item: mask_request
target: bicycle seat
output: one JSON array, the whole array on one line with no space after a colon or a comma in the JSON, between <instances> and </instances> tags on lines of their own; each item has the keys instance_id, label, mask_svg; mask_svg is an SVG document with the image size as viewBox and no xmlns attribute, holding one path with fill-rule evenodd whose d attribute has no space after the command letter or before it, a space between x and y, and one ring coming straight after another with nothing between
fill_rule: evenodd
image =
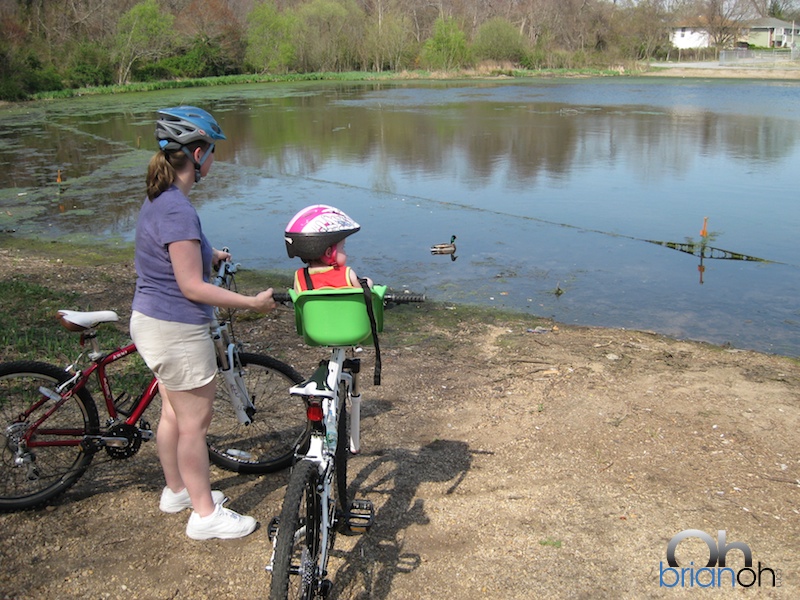
<instances>
[{"instance_id":1,"label":"bicycle seat","mask_svg":"<svg viewBox=\"0 0 800 600\"><path fill-rule=\"evenodd\" d=\"M360 288L323 288L298 293L290 288L289 293L294 305L297 333L303 335L305 343L312 346L330 346L335 347L373 344L371 324L367 310L364 290ZM375 285L372 289L372 301L377 333L383 331L383 298L387 288L381 285Z\"/></svg>"},{"instance_id":2,"label":"bicycle seat","mask_svg":"<svg viewBox=\"0 0 800 600\"><path fill-rule=\"evenodd\" d=\"M76 332L81 332L94 327L100 323L109 322L115 322L119 320L117 313L109 310L101 311L85 311L59 310L57 314L57 318L61 325L68 330Z\"/></svg>"}]
</instances>

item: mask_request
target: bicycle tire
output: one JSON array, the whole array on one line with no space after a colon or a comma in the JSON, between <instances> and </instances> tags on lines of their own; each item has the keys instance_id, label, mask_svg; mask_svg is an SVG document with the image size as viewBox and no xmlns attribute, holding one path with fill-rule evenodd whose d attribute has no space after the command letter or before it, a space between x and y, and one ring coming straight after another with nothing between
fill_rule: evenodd
<instances>
[{"instance_id":1,"label":"bicycle tire","mask_svg":"<svg viewBox=\"0 0 800 600\"><path fill-rule=\"evenodd\" d=\"M240 423L227 396L223 382L218 380L216 397L214 407L215 412L207 436L210 460L215 464L227 470L245 474L261 474L274 472L289 467L308 442L310 429L306 414L306 407L303 399L289 394L290 387L302 381L303 377L292 367L267 355L239 353L247 388L256 410L249 425Z\"/></svg>"},{"instance_id":2,"label":"bicycle tire","mask_svg":"<svg viewBox=\"0 0 800 600\"><path fill-rule=\"evenodd\" d=\"M322 568L319 564L322 540L321 521L321 505L318 490L323 484L316 464L309 460L301 460L294 467L290 476L279 519L270 586L270 600L300 599L309 600L315 597L322 584Z\"/></svg>"},{"instance_id":3,"label":"bicycle tire","mask_svg":"<svg viewBox=\"0 0 800 600\"><path fill-rule=\"evenodd\" d=\"M90 464L95 452L84 444L53 446L39 446L29 449L31 462L16 465L15 454L22 435L54 405L50 400L21 421L22 414L41 398L40 385L52 390L70 376L62 369L51 364L29 361L16 361L0 365L0 511L27 510L48 503L74 485ZM99 420L96 406L89 392L84 388L74 395L40 425L41 431L37 438L40 442L54 435L53 429L74 431L67 436L73 440L81 440L87 435L97 435L99 431ZM45 430L52 431L47 436Z\"/></svg>"}]
</instances>

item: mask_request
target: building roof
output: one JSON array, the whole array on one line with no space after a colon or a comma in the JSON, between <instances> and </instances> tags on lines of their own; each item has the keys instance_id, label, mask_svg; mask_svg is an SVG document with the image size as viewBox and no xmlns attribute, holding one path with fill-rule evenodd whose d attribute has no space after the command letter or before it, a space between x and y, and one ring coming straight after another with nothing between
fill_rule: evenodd
<instances>
[{"instance_id":1,"label":"building roof","mask_svg":"<svg viewBox=\"0 0 800 600\"><path fill-rule=\"evenodd\" d=\"M751 29L765 29L792 28L794 27L793 23L787 22L776 18L766 17L749 22L747 26Z\"/></svg>"}]
</instances>

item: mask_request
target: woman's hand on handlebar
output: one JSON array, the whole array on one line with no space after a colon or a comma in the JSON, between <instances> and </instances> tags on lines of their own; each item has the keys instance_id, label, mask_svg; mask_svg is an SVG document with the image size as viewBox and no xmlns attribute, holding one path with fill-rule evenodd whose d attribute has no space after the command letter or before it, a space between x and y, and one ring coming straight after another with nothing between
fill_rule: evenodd
<instances>
[{"instance_id":1,"label":"woman's hand on handlebar","mask_svg":"<svg viewBox=\"0 0 800 600\"><path fill-rule=\"evenodd\" d=\"M276 303L273 297L273 289L269 288L252 297L253 303L252 310L262 313L270 312L276 308Z\"/></svg>"},{"instance_id":2,"label":"woman's hand on handlebar","mask_svg":"<svg viewBox=\"0 0 800 600\"><path fill-rule=\"evenodd\" d=\"M227 248L223 248L221 251L215 248L212 248L212 265L216 270L222 262L231 260L231 255Z\"/></svg>"}]
</instances>

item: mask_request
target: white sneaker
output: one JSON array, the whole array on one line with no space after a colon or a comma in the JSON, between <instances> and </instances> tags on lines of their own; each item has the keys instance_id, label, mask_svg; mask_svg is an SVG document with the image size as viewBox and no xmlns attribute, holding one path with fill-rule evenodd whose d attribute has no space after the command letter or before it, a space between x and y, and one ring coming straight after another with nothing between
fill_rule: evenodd
<instances>
[{"instance_id":1,"label":"white sneaker","mask_svg":"<svg viewBox=\"0 0 800 600\"><path fill-rule=\"evenodd\" d=\"M256 529L257 522L253 517L241 515L229 509L217 504L213 513L205 517L200 517L194 510L189 519L186 530L187 536L196 540L204 540L213 538L230 539L245 537Z\"/></svg>"},{"instance_id":2,"label":"white sneaker","mask_svg":"<svg viewBox=\"0 0 800 600\"><path fill-rule=\"evenodd\" d=\"M165 486L162 493L159 505L160 510L167 513L176 513L188 508L192 508L192 503L186 488L177 493L173 492L170 488ZM218 490L212 490L211 494L214 504L222 504L228 499L223 492Z\"/></svg>"}]
</instances>

